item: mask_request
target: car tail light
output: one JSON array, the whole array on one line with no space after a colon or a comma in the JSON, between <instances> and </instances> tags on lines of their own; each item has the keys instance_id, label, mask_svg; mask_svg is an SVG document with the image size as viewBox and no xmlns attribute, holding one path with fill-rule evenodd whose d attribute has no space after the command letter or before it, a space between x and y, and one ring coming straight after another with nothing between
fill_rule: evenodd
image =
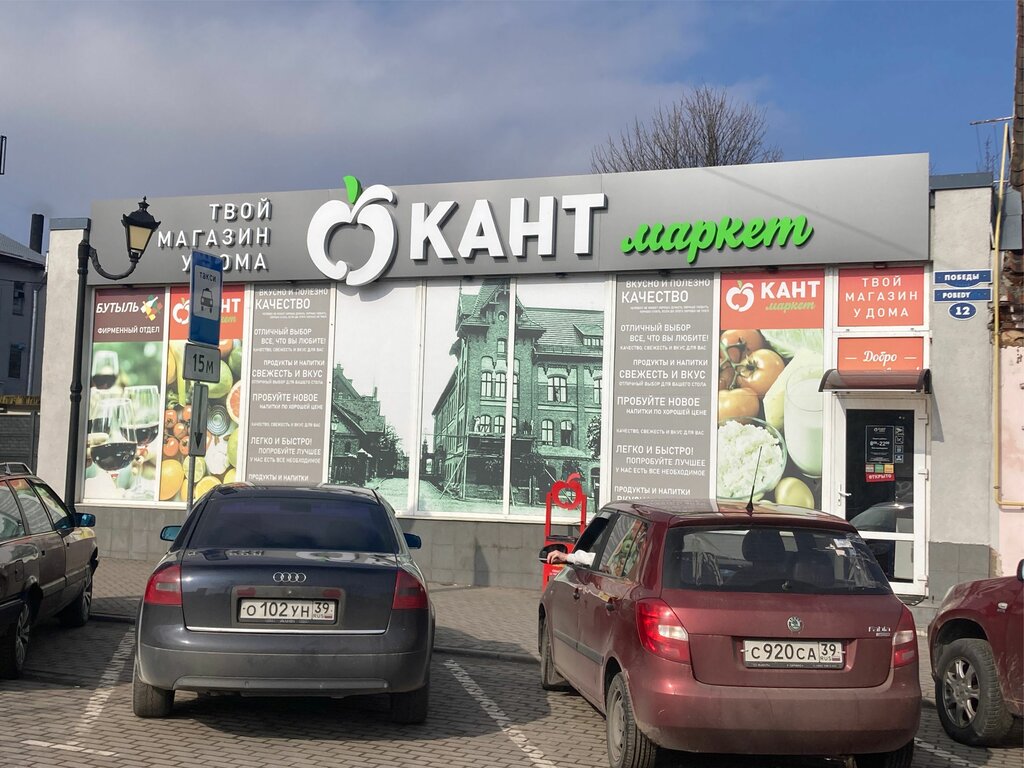
<instances>
[{"instance_id":1,"label":"car tail light","mask_svg":"<svg viewBox=\"0 0 1024 768\"><path fill-rule=\"evenodd\" d=\"M404 570L399 569L397 576L392 609L397 610L428 609L427 593L422 584L416 577Z\"/></svg>"},{"instance_id":2,"label":"car tail light","mask_svg":"<svg viewBox=\"0 0 1024 768\"><path fill-rule=\"evenodd\" d=\"M918 647L916 627L912 613L904 606L902 610L902 614L896 631L893 636L893 647L892 664L895 669L913 663L918 657Z\"/></svg>"},{"instance_id":3,"label":"car tail light","mask_svg":"<svg viewBox=\"0 0 1024 768\"><path fill-rule=\"evenodd\" d=\"M637 602L637 627L640 640L644 648L654 654L673 661L690 663L690 651L687 632L682 623L670 606L658 599L646 599Z\"/></svg>"},{"instance_id":4,"label":"car tail light","mask_svg":"<svg viewBox=\"0 0 1024 768\"><path fill-rule=\"evenodd\" d=\"M146 586L143 603L151 605L182 606L181 576L180 565L174 564L152 573Z\"/></svg>"}]
</instances>

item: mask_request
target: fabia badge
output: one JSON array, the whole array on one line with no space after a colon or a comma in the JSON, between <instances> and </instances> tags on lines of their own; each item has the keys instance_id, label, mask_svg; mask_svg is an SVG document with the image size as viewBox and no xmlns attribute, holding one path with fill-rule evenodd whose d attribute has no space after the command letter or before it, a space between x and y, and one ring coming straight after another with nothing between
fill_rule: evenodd
<instances>
[{"instance_id":1,"label":"fabia badge","mask_svg":"<svg viewBox=\"0 0 1024 768\"><path fill-rule=\"evenodd\" d=\"M788 619L787 625L790 631L794 633L799 633L803 627L803 623L799 617L793 616Z\"/></svg>"},{"instance_id":2,"label":"fabia badge","mask_svg":"<svg viewBox=\"0 0 1024 768\"><path fill-rule=\"evenodd\" d=\"M390 266L394 258L397 243L396 226L390 212L383 203L395 203L395 193L384 185L374 185L365 190L361 189L360 183L354 176L344 176L344 182L348 203L341 200L332 200L323 204L312 217L307 233L307 248L311 259L316 267L329 278L353 286L361 286L372 282L381 276ZM348 263L344 259L332 263L329 257L330 243L336 229L353 224L366 226L373 232L374 244L368 260L360 267L351 271Z\"/></svg>"}]
</instances>

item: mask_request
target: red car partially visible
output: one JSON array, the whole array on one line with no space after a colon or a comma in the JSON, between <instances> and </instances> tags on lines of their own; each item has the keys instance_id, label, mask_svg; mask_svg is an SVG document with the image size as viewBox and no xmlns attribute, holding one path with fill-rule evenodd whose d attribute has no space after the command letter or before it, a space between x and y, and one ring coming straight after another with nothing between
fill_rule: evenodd
<instances>
[{"instance_id":1,"label":"red car partially visible","mask_svg":"<svg viewBox=\"0 0 1024 768\"><path fill-rule=\"evenodd\" d=\"M912 614L894 594L867 545L847 521L821 512L762 503L750 514L738 503L657 500L608 505L594 518L575 547L595 554L591 565L569 565L547 584L539 609L539 639L544 689L572 686L606 716L608 757L611 768L650 768L660 749L724 753L855 756L860 768L908 768L921 713L917 638Z\"/></svg>"},{"instance_id":2,"label":"red car partially visible","mask_svg":"<svg viewBox=\"0 0 1024 768\"><path fill-rule=\"evenodd\" d=\"M955 585L946 595L938 613L929 626L929 644L935 689L935 699L940 721L951 738L971 746L990 746L1000 743L1011 731L1014 717L1021 718L1024 712L1024 559L1018 563L1016 576L978 580Z\"/></svg>"}]
</instances>

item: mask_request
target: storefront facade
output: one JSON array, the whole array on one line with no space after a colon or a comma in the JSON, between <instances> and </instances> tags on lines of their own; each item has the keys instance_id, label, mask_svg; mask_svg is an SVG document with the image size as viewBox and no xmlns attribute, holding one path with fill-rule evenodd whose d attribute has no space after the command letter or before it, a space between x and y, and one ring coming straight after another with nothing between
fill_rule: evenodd
<instances>
[{"instance_id":1,"label":"storefront facade","mask_svg":"<svg viewBox=\"0 0 1024 768\"><path fill-rule=\"evenodd\" d=\"M962 286L990 267L991 186L930 190L924 154L676 171L364 189L348 176L340 190L151 200L160 229L128 286L92 280L84 378L91 384L82 408L79 507L96 513L103 552L120 557L152 557L163 549L156 532L184 516L191 385L181 375L188 316L188 269L193 249L221 255L225 266L219 381L211 385L207 456L198 465L195 493L235 480L282 484L351 483L376 488L426 544L418 559L434 581L536 587L545 495L553 482L578 471L593 508L612 499L648 497L748 498L823 508L857 523L900 593L928 596L956 581L997 573L1015 555L1003 537L1018 520L992 502L992 360L983 294ZM96 203L91 220L56 220L51 226L51 291L66 294L48 303L48 330L73 326L75 253L85 228L103 258L123 252L120 215L134 206L128 200ZM67 385L74 340L49 330L44 353L41 445L62 445L68 431ZM62 456L40 455L40 473L52 482L65 475Z\"/></svg>"}]
</instances>

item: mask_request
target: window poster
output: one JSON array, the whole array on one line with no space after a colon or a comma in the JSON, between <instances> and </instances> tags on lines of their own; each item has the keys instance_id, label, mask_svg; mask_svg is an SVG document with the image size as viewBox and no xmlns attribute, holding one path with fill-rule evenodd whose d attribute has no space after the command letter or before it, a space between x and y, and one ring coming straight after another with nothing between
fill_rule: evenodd
<instances>
[{"instance_id":1,"label":"window poster","mask_svg":"<svg viewBox=\"0 0 1024 768\"><path fill-rule=\"evenodd\" d=\"M511 371L507 370L504 339L499 333L495 351L494 395L503 399L506 393L512 397L511 436L510 513L536 515L545 511L547 494L554 482L578 473L591 510L597 511L600 485L602 403L605 390L603 372L605 351L604 332L606 285L605 279L576 276L569 291L564 280L519 279L516 285L514 351ZM506 429L504 410L488 423L495 435L505 435Z\"/></svg>"},{"instance_id":2,"label":"window poster","mask_svg":"<svg viewBox=\"0 0 1024 768\"><path fill-rule=\"evenodd\" d=\"M458 283L428 282L426 294L421 415L422 442L418 507L420 511L501 514L504 498L505 416L509 385L507 345L509 337L509 279L489 279L477 280L468 279Z\"/></svg>"},{"instance_id":3,"label":"window poster","mask_svg":"<svg viewBox=\"0 0 1024 768\"><path fill-rule=\"evenodd\" d=\"M417 385L419 323L416 284L388 281L355 288L338 284L335 317L334 356L331 391L328 478L330 482L375 488L399 513L408 510L410 456L414 447L416 428L413 412L413 393Z\"/></svg>"},{"instance_id":4,"label":"window poster","mask_svg":"<svg viewBox=\"0 0 1024 768\"><path fill-rule=\"evenodd\" d=\"M328 365L332 286L309 284L296 286L254 286L249 382L249 398L245 479L257 483L296 485L315 485L322 482L326 460L324 445L324 426L328 411L328 396L331 378Z\"/></svg>"},{"instance_id":5,"label":"window poster","mask_svg":"<svg viewBox=\"0 0 1024 768\"><path fill-rule=\"evenodd\" d=\"M818 269L771 272L725 273L721 277L719 358L717 497L744 501L750 497L810 508L820 508L823 449L822 441L824 396L817 390L823 373L824 273Z\"/></svg>"},{"instance_id":6,"label":"window poster","mask_svg":"<svg viewBox=\"0 0 1024 768\"><path fill-rule=\"evenodd\" d=\"M227 284L223 287L219 349L221 360L219 381L208 385L207 449L206 457L196 457L194 495L196 499L221 483L233 482L236 478L243 409L247 396L243 375L244 285ZM186 501L188 494L187 482L192 382L184 379L182 361L190 317L188 286L176 286L171 288L166 369L166 398L164 402L162 456L159 485L160 501Z\"/></svg>"},{"instance_id":7,"label":"window poster","mask_svg":"<svg viewBox=\"0 0 1024 768\"><path fill-rule=\"evenodd\" d=\"M712 406L716 376L713 329L714 280L709 276L662 277L657 275L629 275L616 279L615 351L612 420L614 428L611 463L612 498L707 496L710 477Z\"/></svg>"},{"instance_id":8,"label":"window poster","mask_svg":"<svg viewBox=\"0 0 1024 768\"><path fill-rule=\"evenodd\" d=\"M161 388L164 362L164 329L166 296L164 288L118 288L96 290L94 303L93 332L88 392L86 397L87 429L83 499L155 500L156 478L162 420Z\"/></svg>"}]
</instances>

